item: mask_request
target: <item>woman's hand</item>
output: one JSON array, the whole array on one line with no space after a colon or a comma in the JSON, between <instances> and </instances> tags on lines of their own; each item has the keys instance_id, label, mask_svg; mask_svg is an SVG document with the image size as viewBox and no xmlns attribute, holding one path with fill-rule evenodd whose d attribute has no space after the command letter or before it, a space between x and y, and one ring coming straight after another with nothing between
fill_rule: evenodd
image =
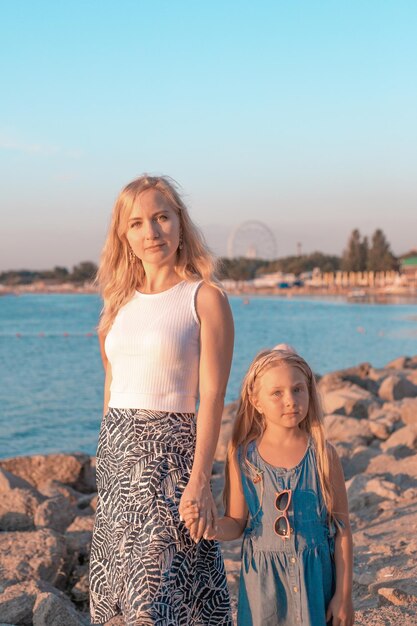
<instances>
[{"instance_id":1,"label":"woman's hand","mask_svg":"<svg viewBox=\"0 0 417 626\"><path fill-rule=\"evenodd\" d=\"M182 515L180 515L180 520L183 521L187 529L190 530L191 526L199 519L199 513L197 505L191 502L188 502L185 507L182 511Z\"/></svg>"},{"instance_id":2,"label":"woman's hand","mask_svg":"<svg viewBox=\"0 0 417 626\"><path fill-rule=\"evenodd\" d=\"M192 539L197 543L204 535L211 536L215 531L217 524L217 511L211 491L209 483L197 483L190 480L184 491L180 501L179 508L180 517L184 520L189 519L188 524L186 523L187 528L189 528ZM190 504L194 506L194 511L198 511L198 518L190 520L190 514L189 510Z\"/></svg>"},{"instance_id":3,"label":"woman's hand","mask_svg":"<svg viewBox=\"0 0 417 626\"><path fill-rule=\"evenodd\" d=\"M331 621L332 626L352 626L354 623L354 612L351 598L345 600L341 597L335 594L329 604L326 616L326 621Z\"/></svg>"}]
</instances>

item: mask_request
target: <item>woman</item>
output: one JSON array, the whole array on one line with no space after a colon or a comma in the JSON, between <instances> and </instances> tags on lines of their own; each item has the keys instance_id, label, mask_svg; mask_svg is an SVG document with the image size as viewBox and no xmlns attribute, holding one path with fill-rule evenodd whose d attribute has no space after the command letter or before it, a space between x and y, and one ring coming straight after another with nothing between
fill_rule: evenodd
<instances>
[{"instance_id":1,"label":"woman","mask_svg":"<svg viewBox=\"0 0 417 626\"><path fill-rule=\"evenodd\" d=\"M233 348L233 322L227 299L214 279L214 263L173 184L167 178L142 176L125 187L116 201L98 275L104 301L98 334L105 339L105 350L107 359L103 417L97 453L98 500L90 563L91 616L94 623L103 623L121 612L128 626L203 626L232 625L223 561L218 544L203 538L216 525L216 511L210 488L211 469L218 437ZM200 517L188 533L181 519L181 513L188 502L196 502ZM198 420L194 414L199 399Z\"/></svg>"}]
</instances>

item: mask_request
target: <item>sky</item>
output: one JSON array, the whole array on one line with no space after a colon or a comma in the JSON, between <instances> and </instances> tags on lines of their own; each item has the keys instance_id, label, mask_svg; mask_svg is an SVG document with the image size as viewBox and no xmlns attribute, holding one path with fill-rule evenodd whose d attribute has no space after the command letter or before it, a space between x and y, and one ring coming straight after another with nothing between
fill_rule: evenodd
<instances>
[{"instance_id":1,"label":"sky","mask_svg":"<svg viewBox=\"0 0 417 626\"><path fill-rule=\"evenodd\" d=\"M0 271L12 269L46 269L58 265L70 267L84 260L98 261L114 200L123 186L142 173L167 174L178 182L191 214L216 254L226 255L229 234L240 224L254 219L263 222L275 237L277 257L296 253L298 242L305 254L316 250L340 255L354 227L369 237L377 227L383 229L396 255L417 247L417 36L417 3L413 0L213 0L204 3L191 0L18 0L0 0L0 145L1 217ZM254 235L258 251L266 244L262 235Z\"/></svg>"}]
</instances>

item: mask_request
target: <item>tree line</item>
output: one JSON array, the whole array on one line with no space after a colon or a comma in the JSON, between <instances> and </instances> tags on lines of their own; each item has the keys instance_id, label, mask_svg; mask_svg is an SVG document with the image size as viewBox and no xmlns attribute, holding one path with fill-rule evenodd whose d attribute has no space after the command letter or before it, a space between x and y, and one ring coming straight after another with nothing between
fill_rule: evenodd
<instances>
[{"instance_id":1,"label":"tree line","mask_svg":"<svg viewBox=\"0 0 417 626\"><path fill-rule=\"evenodd\" d=\"M274 260L251 259L243 257L235 258L220 258L219 263L219 277L223 279L244 280L251 280L262 274L280 272L299 275L317 268L323 272L348 271L381 271L398 270L400 261L394 256L384 233L381 229L376 229L369 242L367 236L363 237L358 229L353 229L342 256L329 255L318 252L296 256L289 256ZM0 283L9 286L29 284L39 281L80 284L93 281L97 271L97 265L89 260L74 266L70 272L66 267L56 266L52 270L38 271L25 270L0 272Z\"/></svg>"},{"instance_id":2,"label":"tree line","mask_svg":"<svg viewBox=\"0 0 417 626\"><path fill-rule=\"evenodd\" d=\"M66 267L56 266L51 270L41 270L37 271L25 270L13 270L0 273L0 283L8 286L12 286L30 284L34 282L43 281L60 284L63 283L82 284L93 281L96 275L98 269L96 264L90 261L86 261L75 265L70 272Z\"/></svg>"},{"instance_id":3,"label":"tree line","mask_svg":"<svg viewBox=\"0 0 417 626\"><path fill-rule=\"evenodd\" d=\"M399 266L399 260L394 256L384 233L381 229L377 229L373 234L370 243L366 236L362 237L359 229L354 229L351 234L346 248L343 254L341 268L346 271L381 271L398 270Z\"/></svg>"},{"instance_id":4,"label":"tree line","mask_svg":"<svg viewBox=\"0 0 417 626\"><path fill-rule=\"evenodd\" d=\"M253 279L262 274L280 272L297 275L310 272L316 268L323 272L334 272L339 270L352 272L399 270L399 259L394 256L384 233L381 229L376 229L369 242L368 237L362 237L359 229L353 229L342 256L324 254L320 252L315 252L306 255L290 256L270 261L240 257L232 259L224 258L220 260L220 275L222 279L247 280Z\"/></svg>"}]
</instances>

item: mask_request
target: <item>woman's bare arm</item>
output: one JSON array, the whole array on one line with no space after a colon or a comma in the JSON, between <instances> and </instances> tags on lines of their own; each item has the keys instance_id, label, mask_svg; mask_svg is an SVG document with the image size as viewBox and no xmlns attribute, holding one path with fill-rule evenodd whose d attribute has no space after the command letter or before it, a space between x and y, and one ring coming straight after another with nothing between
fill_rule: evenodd
<instances>
[{"instance_id":1,"label":"woman's bare arm","mask_svg":"<svg viewBox=\"0 0 417 626\"><path fill-rule=\"evenodd\" d=\"M107 414L108 408L108 404L110 397L110 387L112 380L112 375L111 366L109 362L107 362L105 381L104 388L104 393L103 412L103 416Z\"/></svg>"},{"instance_id":2,"label":"woman's bare arm","mask_svg":"<svg viewBox=\"0 0 417 626\"><path fill-rule=\"evenodd\" d=\"M98 331L98 337L100 349L100 352L104 370L106 373L107 369L107 365L108 361L105 350L105 345L104 347L106 336L103 332L104 331Z\"/></svg>"},{"instance_id":3,"label":"woman's bare arm","mask_svg":"<svg viewBox=\"0 0 417 626\"><path fill-rule=\"evenodd\" d=\"M191 476L180 502L180 514L187 502L192 501L198 505L200 516L199 521L191 531L193 538L197 541L202 537L207 527L212 525L216 518L216 510L210 488L210 482L213 460L219 434L224 404L224 400L231 364L233 349L234 331L232 315L226 295L218 289L208 284L203 284L197 294L196 307L201 326L200 335L201 346L199 372L199 392L200 402L197 419L197 433L195 453Z\"/></svg>"}]
</instances>

